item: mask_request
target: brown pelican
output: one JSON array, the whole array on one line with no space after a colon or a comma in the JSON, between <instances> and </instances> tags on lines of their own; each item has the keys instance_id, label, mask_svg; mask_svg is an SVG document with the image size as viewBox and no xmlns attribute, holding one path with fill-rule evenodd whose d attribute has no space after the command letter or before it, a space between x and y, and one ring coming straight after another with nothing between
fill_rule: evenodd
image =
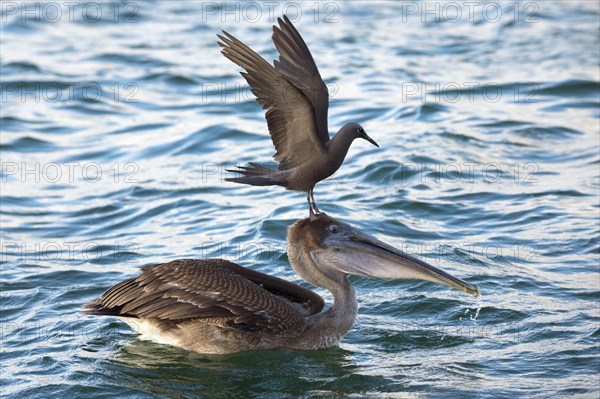
<instances>
[{"instance_id":1,"label":"brown pelican","mask_svg":"<svg viewBox=\"0 0 600 399\"><path fill-rule=\"evenodd\" d=\"M252 162L247 165L228 171L240 173L243 177L225 178L228 181L259 186L279 185L291 190L306 192L310 211L319 213L312 195L315 184L336 172L343 162L353 139L362 138L379 147L375 141L368 136L360 124L353 122L345 124L333 138L329 137L327 118L329 98L328 90L320 75L309 49L300 35L288 18L284 15L284 19L278 19L279 27L274 26L272 39L279 53L279 60L274 61L274 66L229 33L223 32L225 36L218 35L223 55L246 71L241 73L250 86L259 103L267 110L265 115L272 141L276 149L274 158L279 164L277 169Z\"/></svg>"},{"instance_id":2,"label":"brown pelican","mask_svg":"<svg viewBox=\"0 0 600 399\"><path fill-rule=\"evenodd\" d=\"M255 349L278 348L303 349L319 349L337 344L350 329L357 314L357 302L354 288L347 279L348 275L388 279L418 279L446 285L479 296L479 288L407 254L323 213L298 221L288 230L288 256L293 269L308 282L331 291L335 303L324 311L324 301L319 295L298 285L219 259L186 259L144 267L140 275L118 283L97 299L85 305L87 314L118 316L147 338L202 353L228 353Z\"/></svg>"}]
</instances>

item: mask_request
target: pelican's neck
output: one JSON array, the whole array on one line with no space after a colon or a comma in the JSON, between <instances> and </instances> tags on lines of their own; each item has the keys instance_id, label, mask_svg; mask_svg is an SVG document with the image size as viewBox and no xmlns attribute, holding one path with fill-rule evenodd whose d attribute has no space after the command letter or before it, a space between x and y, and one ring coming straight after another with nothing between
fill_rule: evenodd
<instances>
[{"instance_id":1,"label":"pelican's neck","mask_svg":"<svg viewBox=\"0 0 600 399\"><path fill-rule=\"evenodd\" d=\"M333 305L325 311L308 318L307 334L311 336L313 347L319 348L328 347L337 344L348 332L351 328L357 316L358 306L355 293L355 289L345 276L340 276L339 280L327 287L322 287L329 289L333 295Z\"/></svg>"},{"instance_id":2,"label":"pelican's neck","mask_svg":"<svg viewBox=\"0 0 600 399\"><path fill-rule=\"evenodd\" d=\"M327 347L337 344L346 334L352 326L357 314L358 306L354 288L347 279L346 275L321 270L315 263L310 255L310 251L302 244L293 245L289 242L288 251L289 259L296 272L305 280L315 285L328 290L332 293L334 301L332 306L326 311L307 317L307 326L299 340L292 347L299 349L314 349Z\"/></svg>"}]
</instances>

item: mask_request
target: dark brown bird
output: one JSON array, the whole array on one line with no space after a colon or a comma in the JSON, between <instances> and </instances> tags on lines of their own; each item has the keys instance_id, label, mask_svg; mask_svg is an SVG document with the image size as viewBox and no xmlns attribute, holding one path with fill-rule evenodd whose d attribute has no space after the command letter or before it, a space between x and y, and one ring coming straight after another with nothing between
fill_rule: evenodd
<instances>
[{"instance_id":1,"label":"dark brown bird","mask_svg":"<svg viewBox=\"0 0 600 399\"><path fill-rule=\"evenodd\" d=\"M228 353L254 349L280 348L301 349L317 349L336 345L350 329L356 317L358 307L354 288L347 279L348 275L388 279L418 279L446 285L479 296L478 288L374 238L347 224L321 213L299 221L290 227L288 233L288 257L293 268L305 280L332 293L334 301L332 306L323 311L324 301L319 295L298 285L219 259L186 259L145 267L139 276L125 280L112 287L99 298L86 305L85 312L89 314L119 316L144 338L202 353Z\"/></svg>"},{"instance_id":2,"label":"dark brown bird","mask_svg":"<svg viewBox=\"0 0 600 399\"><path fill-rule=\"evenodd\" d=\"M288 18L278 19L279 27L274 26L272 39L279 53L279 59L272 65L242 42L225 31L224 36L218 35L224 56L244 69L242 76L246 79L258 101L267 111L265 115L272 141L276 150L274 158L279 164L277 169L253 162L229 171L239 173L243 177L225 178L228 181L259 186L279 185L291 190L306 192L311 213L320 213L313 198L313 190L316 183L330 176L337 171L343 162L353 139L362 138L379 147L377 143L367 135L360 124L352 122L346 124L330 140L327 119L329 100L328 90L320 75L309 49L300 35Z\"/></svg>"}]
</instances>

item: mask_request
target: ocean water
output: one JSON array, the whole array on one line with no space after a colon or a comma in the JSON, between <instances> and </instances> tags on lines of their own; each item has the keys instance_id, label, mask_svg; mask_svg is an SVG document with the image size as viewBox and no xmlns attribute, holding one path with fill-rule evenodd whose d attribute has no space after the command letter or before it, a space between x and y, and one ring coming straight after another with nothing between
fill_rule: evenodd
<instances>
[{"instance_id":1,"label":"ocean water","mask_svg":"<svg viewBox=\"0 0 600 399\"><path fill-rule=\"evenodd\" d=\"M61 2L1 2L1 190L0 387L2 398L284 398L288 397L421 398L600 397L599 159L600 7L596 1L424 2L275 2L225 3L189 1ZM304 284L288 265L285 244L287 226L308 214L304 195L274 187L250 187L224 182L225 168L248 161L269 161L273 152L262 111L240 78L239 68L220 55L215 36L224 28L270 60L277 56L270 38L275 17L288 13L307 42L331 94L329 123L332 134L347 121L359 121L382 148L356 140L340 170L314 190L321 210L481 287L482 299L476 300L461 292L424 282L353 279L359 299L359 315L353 328L338 347L317 351L272 350L209 357L142 340L120 320L82 315L79 308L117 282L137 274L140 267L183 257L222 257L254 269ZM331 295L315 288L330 304Z\"/></svg>"}]
</instances>

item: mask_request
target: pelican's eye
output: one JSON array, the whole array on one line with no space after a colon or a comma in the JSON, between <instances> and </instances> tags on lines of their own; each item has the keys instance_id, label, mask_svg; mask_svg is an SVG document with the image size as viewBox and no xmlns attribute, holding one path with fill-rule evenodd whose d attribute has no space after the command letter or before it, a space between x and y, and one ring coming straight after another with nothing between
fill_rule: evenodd
<instances>
[{"instance_id":1,"label":"pelican's eye","mask_svg":"<svg viewBox=\"0 0 600 399\"><path fill-rule=\"evenodd\" d=\"M337 234L340 230L338 226L336 225L332 225L329 227L329 231L333 234Z\"/></svg>"}]
</instances>

